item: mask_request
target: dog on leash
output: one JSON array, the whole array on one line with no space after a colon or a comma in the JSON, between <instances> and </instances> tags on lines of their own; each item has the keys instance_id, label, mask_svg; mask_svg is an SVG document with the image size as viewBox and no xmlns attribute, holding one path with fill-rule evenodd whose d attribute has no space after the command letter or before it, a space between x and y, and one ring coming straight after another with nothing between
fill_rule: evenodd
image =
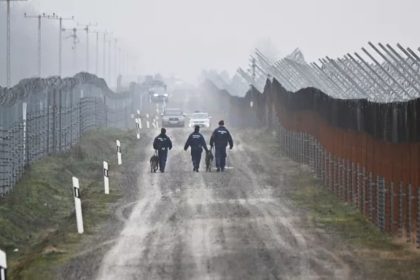
<instances>
[{"instance_id":1,"label":"dog on leash","mask_svg":"<svg viewBox=\"0 0 420 280\"><path fill-rule=\"evenodd\" d=\"M213 154L211 150L207 151L209 152L206 152L205 162L206 166L206 170L207 172L211 172L212 171L211 168L214 158Z\"/></svg>"},{"instance_id":2,"label":"dog on leash","mask_svg":"<svg viewBox=\"0 0 420 280\"><path fill-rule=\"evenodd\" d=\"M150 159L151 174L152 173L156 173L159 167L159 158L157 154L153 155Z\"/></svg>"}]
</instances>

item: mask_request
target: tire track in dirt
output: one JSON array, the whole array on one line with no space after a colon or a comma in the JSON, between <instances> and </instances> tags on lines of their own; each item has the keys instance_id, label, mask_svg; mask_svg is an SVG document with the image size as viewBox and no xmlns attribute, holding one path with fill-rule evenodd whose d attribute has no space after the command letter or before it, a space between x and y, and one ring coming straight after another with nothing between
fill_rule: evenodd
<instances>
[{"instance_id":1,"label":"tire track in dirt","mask_svg":"<svg viewBox=\"0 0 420 280\"><path fill-rule=\"evenodd\" d=\"M346 265L338 256L327 249L303 227L300 216L284 198L278 196L276 190L283 187L283 174L277 174L275 168L261 164L271 159L271 155L259 152L243 143L229 155L230 163L235 167L224 173L191 173L190 153L184 153L181 148L189 131L180 129L171 131L175 148L170 153L167 174L151 174L143 170L138 180L141 196L138 201L133 201L119 208L115 215L121 220L125 221L125 227L113 246L104 257L96 279L245 279L350 279ZM268 186L266 182L267 176L278 176L279 185ZM132 211L128 218L126 214L131 207Z\"/></svg>"}]
</instances>

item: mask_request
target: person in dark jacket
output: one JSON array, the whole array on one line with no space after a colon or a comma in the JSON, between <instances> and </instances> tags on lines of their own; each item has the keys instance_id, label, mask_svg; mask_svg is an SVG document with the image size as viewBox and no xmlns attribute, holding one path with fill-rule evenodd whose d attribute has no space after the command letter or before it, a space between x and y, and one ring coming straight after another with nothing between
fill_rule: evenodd
<instances>
[{"instance_id":1,"label":"person in dark jacket","mask_svg":"<svg viewBox=\"0 0 420 280\"><path fill-rule=\"evenodd\" d=\"M189 136L184 147L185 152L190 146L191 148L191 154L193 166L193 171L198 172L199 172L201 157L203 149L207 152L209 151L206 144L205 140L202 134L199 132L200 128L197 124L194 128L194 132L191 134Z\"/></svg>"},{"instance_id":2,"label":"person in dark jacket","mask_svg":"<svg viewBox=\"0 0 420 280\"><path fill-rule=\"evenodd\" d=\"M234 148L233 147L233 141L230 132L225 128L223 119L219 122L219 126L213 133L210 140L210 143L211 149L214 145L215 149L215 157L217 172L224 171L226 162L226 148L229 143L230 149Z\"/></svg>"},{"instance_id":3,"label":"person in dark jacket","mask_svg":"<svg viewBox=\"0 0 420 280\"><path fill-rule=\"evenodd\" d=\"M159 163L159 167L162 174L165 170L168 152L168 150L172 150L172 144L171 140L166 134L166 129L162 128L160 133L154 140L153 144L153 148L158 151Z\"/></svg>"}]
</instances>

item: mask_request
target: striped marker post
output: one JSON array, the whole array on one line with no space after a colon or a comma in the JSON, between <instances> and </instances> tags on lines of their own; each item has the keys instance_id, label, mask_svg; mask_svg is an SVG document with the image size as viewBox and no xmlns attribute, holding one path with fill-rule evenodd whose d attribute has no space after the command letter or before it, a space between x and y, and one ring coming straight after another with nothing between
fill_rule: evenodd
<instances>
[{"instance_id":1,"label":"striped marker post","mask_svg":"<svg viewBox=\"0 0 420 280\"><path fill-rule=\"evenodd\" d=\"M139 108L137 111L137 115L139 127L139 129L142 129L142 120Z\"/></svg>"},{"instance_id":2,"label":"striped marker post","mask_svg":"<svg viewBox=\"0 0 420 280\"><path fill-rule=\"evenodd\" d=\"M79 179L75 177L72 178L73 184L74 197L75 203L76 219L77 225L77 229L79 234L83 234L84 232L83 220L81 203L80 188L79 183Z\"/></svg>"},{"instance_id":3,"label":"striped marker post","mask_svg":"<svg viewBox=\"0 0 420 280\"><path fill-rule=\"evenodd\" d=\"M116 140L117 150L117 159L118 165L121 165L122 163L121 145L120 141L118 140Z\"/></svg>"},{"instance_id":4,"label":"striped marker post","mask_svg":"<svg viewBox=\"0 0 420 280\"><path fill-rule=\"evenodd\" d=\"M150 118L149 114L146 114L147 122L146 120L146 125L147 129L150 129L150 123L149 116Z\"/></svg>"},{"instance_id":5,"label":"striped marker post","mask_svg":"<svg viewBox=\"0 0 420 280\"><path fill-rule=\"evenodd\" d=\"M7 264L6 253L1 250L0 251L0 280L6 280L7 278Z\"/></svg>"},{"instance_id":6,"label":"striped marker post","mask_svg":"<svg viewBox=\"0 0 420 280\"><path fill-rule=\"evenodd\" d=\"M109 194L109 175L108 162L104 161L103 164L104 181L104 190L105 194Z\"/></svg>"},{"instance_id":7,"label":"striped marker post","mask_svg":"<svg viewBox=\"0 0 420 280\"><path fill-rule=\"evenodd\" d=\"M141 120L140 118L136 118L135 122L136 122L137 135L137 139L140 139L140 124Z\"/></svg>"}]
</instances>

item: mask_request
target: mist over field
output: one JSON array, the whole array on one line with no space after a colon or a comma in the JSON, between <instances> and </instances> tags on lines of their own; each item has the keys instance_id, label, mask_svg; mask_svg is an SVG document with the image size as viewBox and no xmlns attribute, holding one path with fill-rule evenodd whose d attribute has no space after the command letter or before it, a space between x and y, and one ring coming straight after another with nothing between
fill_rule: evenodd
<instances>
[{"instance_id":1,"label":"mist over field","mask_svg":"<svg viewBox=\"0 0 420 280\"><path fill-rule=\"evenodd\" d=\"M12 3L12 58L13 84L21 79L36 75L37 33L37 19L24 19L23 14L56 13L64 17L75 16L75 22L65 22L64 27L74 27L78 24L97 23L96 30L107 31L117 38L125 60L121 72L132 77L143 74L160 72L166 76L177 76L189 81L195 82L203 69L226 70L231 76L239 65L246 66L247 55L256 47L277 58L286 55L298 47L302 50L307 60L312 61L326 55L334 57L358 48L369 40L420 46L420 40L417 34L420 23L417 14L420 4L417 0L394 1L390 0L350 1L323 0L319 1L279 1L271 0L255 1L223 0L207 1L185 0L174 1L166 0L147 1L143 0L102 1L94 0L32 0L34 1ZM57 74L58 30L58 21L43 20L43 76L47 76ZM68 76L84 69L85 33L78 31L80 42L77 46L77 55L72 50L72 42L69 38L64 41L63 58L64 76ZM0 65L5 65L5 2L0 2ZM95 35L91 34L91 68L94 63ZM0 84L5 84L5 67L0 67ZM115 72L111 83L115 83Z\"/></svg>"}]
</instances>

